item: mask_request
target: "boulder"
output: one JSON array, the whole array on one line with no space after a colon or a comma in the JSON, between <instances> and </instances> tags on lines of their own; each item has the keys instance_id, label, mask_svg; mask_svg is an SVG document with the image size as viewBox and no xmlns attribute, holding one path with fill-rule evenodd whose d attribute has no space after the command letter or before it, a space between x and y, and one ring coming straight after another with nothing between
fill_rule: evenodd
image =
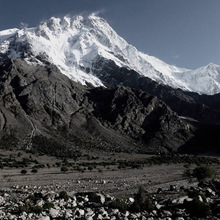
<instances>
[{"instance_id":1,"label":"boulder","mask_svg":"<svg viewBox=\"0 0 220 220\"><path fill-rule=\"evenodd\" d=\"M99 193L94 193L92 192L88 194L89 201L91 202L103 204L105 203L105 196Z\"/></svg>"},{"instance_id":2,"label":"boulder","mask_svg":"<svg viewBox=\"0 0 220 220\"><path fill-rule=\"evenodd\" d=\"M50 220L50 217L48 216L40 216L39 215L38 220ZM30 217L30 219L31 219L31 218Z\"/></svg>"},{"instance_id":3,"label":"boulder","mask_svg":"<svg viewBox=\"0 0 220 220\"><path fill-rule=\"evenodd\" d=\"M207 196L215 196L216 195L215 190L214 192L211 188L207 188L206 191Z\"/></svg>"},{"instance_id":4,"label":"boulder","mask_svg":"<svg viewBox=\"0 0 220 220\"><path fill-rule=\"evenodd\" d=\"M59 214L59 210L52 208L50 208L49 213L52 218L57 218Z\"/></svg>"},{"instance_id":5,"label":"boulder","mask_svg":"<svg viewBox=\"0 0 220 220\"><path fill-rule=\"evenodd\" d=\"M194 199L187 197L189 196L182 196L184 197L180 197L171 201L173 202L171 203L176 204L183 204L185 200L187 201L191 201Z\"/></svg>"},{"instance_id":6,"label":"boulder","mask_svg":"<svg viewBox=\"0 0 220 220\"><path fill-rule=\"evenodd\" d=\"M5 201L4 197L0 196L0 206L4 205Z\"/></svg>"}]
</instances>

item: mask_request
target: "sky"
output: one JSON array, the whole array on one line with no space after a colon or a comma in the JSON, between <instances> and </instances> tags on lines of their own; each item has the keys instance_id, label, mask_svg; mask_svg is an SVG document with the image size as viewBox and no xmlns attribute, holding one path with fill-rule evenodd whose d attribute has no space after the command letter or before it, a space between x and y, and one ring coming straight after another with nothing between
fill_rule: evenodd
<instances>
[{"instance_id":1,"label":"sky","mask_svg":"<svg viewBox=\"0 0 220 220\"><path fill-rule=\"evenodd\" d=\"M37 25L53 16L57 17L61 17L67 14L72 15L97 12L99 16L104 18L116 32L128 42L134 46L139 50L149 55L155 56L169 64L191 69L195 69L210 63L220 64L220 0L0 0L0 30L22 27L22 23L32 27Z\"/></svg>"}]
</instances>

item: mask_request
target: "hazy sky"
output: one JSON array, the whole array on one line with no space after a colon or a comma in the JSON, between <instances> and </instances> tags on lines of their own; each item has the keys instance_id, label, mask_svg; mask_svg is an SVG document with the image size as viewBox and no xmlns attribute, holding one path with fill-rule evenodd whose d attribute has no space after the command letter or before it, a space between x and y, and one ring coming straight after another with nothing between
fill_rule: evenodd
<instances>
[{"instance_id":1,"label":"hazy sky","mask_svg":"<svg viewBox=\"0 0 220 220\"><path fill-rule=\"evenodd\" d=\"M67 14L77 14L81 12L89 12L100 11L99 16L105 18L115 31L129 43L133 45L139 50L150 55L155 56L170 64L174 64L180 67L195 69L195 68L206 65L211 62L220 64L220 0L0 0L0 30L16 27L20 27L22 22L27 23L29 27L35 26L40 22L54 16L63 16Z\"/></svg>"}]
</instances>

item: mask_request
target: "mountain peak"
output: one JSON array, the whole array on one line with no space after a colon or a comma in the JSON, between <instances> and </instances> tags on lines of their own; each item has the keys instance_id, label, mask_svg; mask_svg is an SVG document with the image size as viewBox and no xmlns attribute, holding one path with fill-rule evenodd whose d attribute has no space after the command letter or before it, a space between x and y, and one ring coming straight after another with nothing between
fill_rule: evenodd
<instances>
[{"instance_id":1,"label":"mountain peak","mask_svg":"<svg viewBox=\"0 0 220 220\"><path fill-rule=\"evenodd\" d=\"M58 29L62 29L66 30L70 29L74 30L75 29L79 30L83 28L100 28L100 25L102 29L104 24L108 29L109 27L109 26L107 22L102 18L99 17L94 14L89 14L91 15L77 15L73 16L67 15L61 18L52 17L48 20L44 22L39 25L41 27L46 27L50 29L48 30L55 31Z\"/></svg>"},{"instance_id":2,"label":"mountain peak","mask_svg":"<svg viewBox=\"0 0 220 220\"><path fill-rule=\"evenodd\" d=\"M191 71L168 64L155 57L139 52L135 47L129 44L115 32L105 20L93 14L87 15L65 16L61 18L52 17L46 21L33 28L15 29L0 32L0 59L10 59L23 58L32 63L34 62L43 65L48 62L57 66L63 74L67 75L71 79L84 85L100 86L104 86L104 82L99 79L97 75L102 74L108 74L103 71L104 66L109 62L113 62L119 67L127 68L129 70L133 70L143 77L148 77L157 82L176 88L180 88L184 90L210 94L210 86L215 85L214 92L220 92L220 80L216 83L205 86L208 89L201 88L200 75L199 71L196 71L196 79L192 83L188 76ZM207 68L212 71L214 64L209 64ZM210 79L213 81L212 74L209 74ZM205 84L210 82L204 82Z\"/></svg>"},{"instance_id":3,"label":"mountain peak","mask_svg":"<svg viewBox=\"0 0 220 220\"><path fill-rule=\"evenodd\" d=\"M211 62L212 63L209 63L206 67L207 69L212 70L219 68L220 66Z\"/></svg>"}]
</instances>

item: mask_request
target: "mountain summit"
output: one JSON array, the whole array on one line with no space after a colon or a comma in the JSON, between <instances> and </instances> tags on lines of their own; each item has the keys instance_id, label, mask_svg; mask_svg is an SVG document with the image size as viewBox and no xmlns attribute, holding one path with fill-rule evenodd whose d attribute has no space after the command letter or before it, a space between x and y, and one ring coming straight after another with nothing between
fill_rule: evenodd
<instances>
[{"instance_id":1,"label":"mountain summit","mask_svg":"<svg viewBox=\"0 0 220 220\"><path fill-rule=\"evenodd\" d=\"M129 44L114 31L105 20L92 14L88 16L73 16L75 17L66 16L62 18L55 18L53 17L34 28L14 29L5 30L0 32L0 60L10 59L23 58L30 63L44 65L50 63L55 64L60 70L64 74L73 80L84 85L90 85L94 87L101 86L106 86L106 82L102 79L110 73L104 71L106 66L113 62L118 68L124 68L135 71L142 77L147 77L161 84L168 85L172 87L204 94L212 95L220 92L220 66L212 64L195 70L190 70L167 64L156 57L150 56L140 52L133 46Z\"/></svg>"}]
</instances>

